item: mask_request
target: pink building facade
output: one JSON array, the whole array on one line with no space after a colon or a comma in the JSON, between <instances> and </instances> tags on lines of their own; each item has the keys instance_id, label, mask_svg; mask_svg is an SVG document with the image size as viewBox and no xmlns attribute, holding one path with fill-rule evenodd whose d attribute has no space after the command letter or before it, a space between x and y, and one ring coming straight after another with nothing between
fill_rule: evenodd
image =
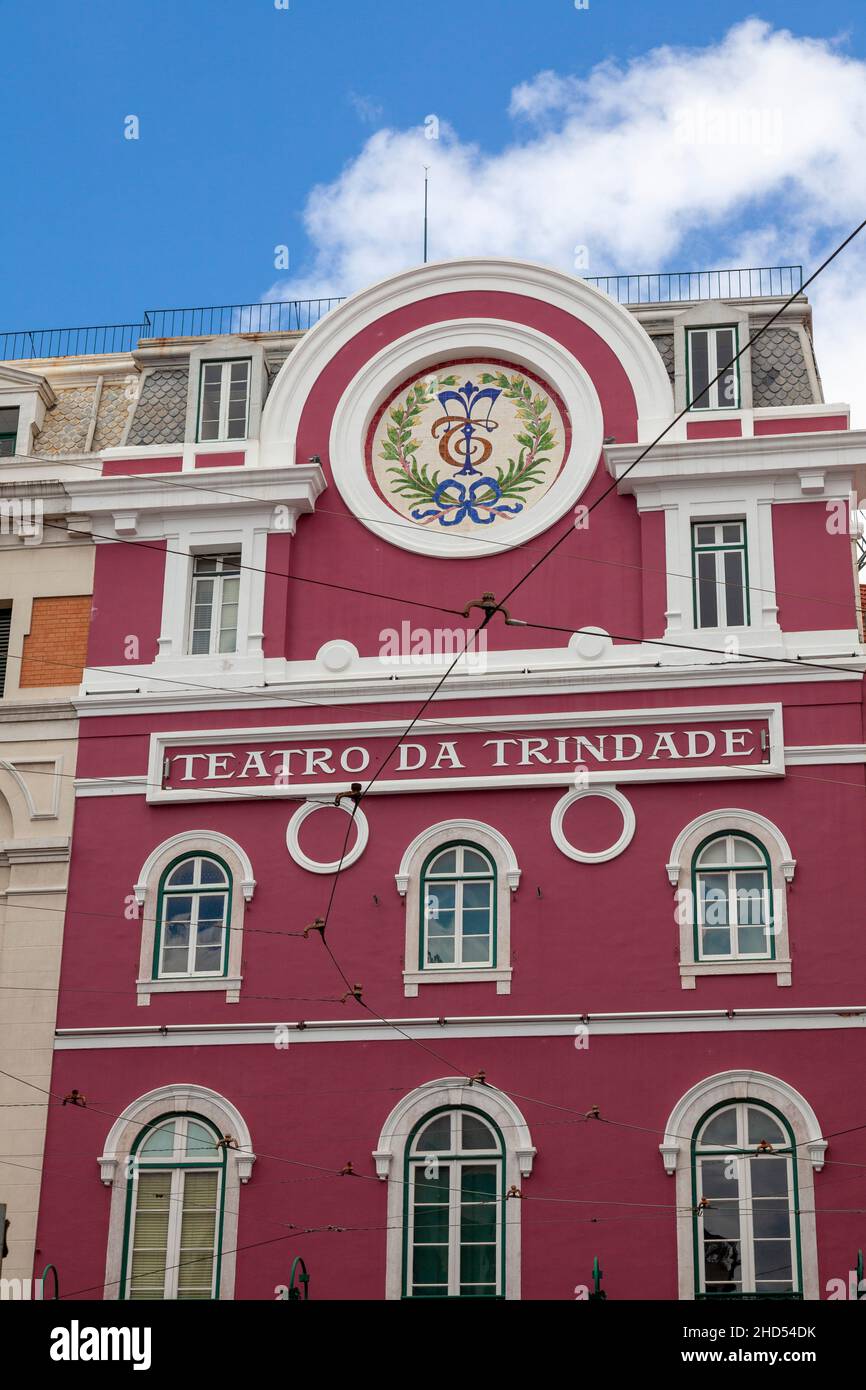
<instances>
[{"instance_id":1,"label":"pink building facade","mask_svg":"<svg viewBox=\"0 0 866 1390\"><path fill-rule=\"evenodd\" d=\"M96 557L90 655L81 691L77 792L52 1091L73 1101L50 1109L36 1257L61 1269L64 1292L113 1299L274 1299L300 1254L319 1299L470 1297L560 1300L586 1296L597 1256L610 1299L825 1298L866 1241L851 1214L864 1113L853 1081L865 1059L861 903L866 859L862 627L849 521L850 497L864 494L866 437L848 429L847 407L822 401L806 300L799 296L750 344L784 300L758 296L625 307L583 281L536 266L493 260L426 265L353 296L305 334L173 338L139 345L137 397L123 444L102 452L102 475L67 483L76 513L92 518Z\"/></svg>"}]
</instances>

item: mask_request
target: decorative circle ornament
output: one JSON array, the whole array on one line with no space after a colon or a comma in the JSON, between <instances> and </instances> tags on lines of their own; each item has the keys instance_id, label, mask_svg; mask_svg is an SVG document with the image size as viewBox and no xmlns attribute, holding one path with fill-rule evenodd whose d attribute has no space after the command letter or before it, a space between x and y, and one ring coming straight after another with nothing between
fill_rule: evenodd
<instances>
[{"instance_id":1,"label":"decorative circle ornament","mask_svg":"<svg viewBox=\"0 0 866 1390\"><path fill-rule=\"evenodd\" d=\"M551 818L551 833L555 844L565 856L577 862L591 864L603 863L618 857L630 844L635 832L636 820L632 805L617 788L596 786L567 792L555 805ZM565 815L569 808L578 801L588 797L600 797L612 801L621 812L623 819L623 829L618 839L607 850L592 852L579 850L566 838L563 827Z\"/></svg>"},{"instance_id":2,"label":"decorative circle ornament","mask_svg":"<svg viewBox=\"0 0 866 1390\"><path fill-rule=\"evenodd\" d=\"M377 412L367 437L366 462L368 474L383 501L405 520L468 535L490 526L501 532L511 520L540 502L559 475L570 450L571 430L566 408L556 392L536 375L510 362L478 360L453 362L423 372L402 383Z\"/></svg>"},{"instance_id":3,"label":"decorative circle ornament","mask_svg":"<svg viewBox=\"0 0 866 1390\"><path fill-rule=\"evenodd\" d=\"M348 850L341 861L324 862L316 861L307 856L300 847L299 836L300 827L316 810L333 807L333 803L322 801L306 801L294 812L287 826L286 839L289 854L298 865L312 873L325 874L337 873L342 864L343 869L351 867L363 854L369 839L369 824L360 806L356 807L353 812L341 804L339 809L354 819L356 830L355 844Z\"/></svg>"},{"instance_id":4,"label":"decorative circle ornament","mask_svg":"<svg viewBox=\"0 0 866 1390\"><path fill-rule=\"evenodd\" d=\"M347 385L333 412L328 451L334 480L347 506L364 525L390 543L422 554L446 558L474 558L525 543L567 513L587 486L600 460L603 432L602 412L595 387L581 364L555 340L529 325L491 319L445 321L417 329L382 348Z\"/></svg>"}]
</instances>

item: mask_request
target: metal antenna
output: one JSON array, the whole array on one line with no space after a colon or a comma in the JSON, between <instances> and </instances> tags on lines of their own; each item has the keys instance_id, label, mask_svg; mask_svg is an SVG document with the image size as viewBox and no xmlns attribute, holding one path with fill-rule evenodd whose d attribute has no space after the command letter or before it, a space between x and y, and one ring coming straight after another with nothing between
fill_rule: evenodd
<instances>
[{"instance_id":1,"label":"metal antenna","mask_svg":"<svg viewBox=\"0 0 866 1390\"><path fill-rule=\"evenodd\" d=\"M427 265L428 257L428 196L429 166L424 166L425 173L424 186L424 220L423 243L423 263Z\"/></svg>"}]
</instances>

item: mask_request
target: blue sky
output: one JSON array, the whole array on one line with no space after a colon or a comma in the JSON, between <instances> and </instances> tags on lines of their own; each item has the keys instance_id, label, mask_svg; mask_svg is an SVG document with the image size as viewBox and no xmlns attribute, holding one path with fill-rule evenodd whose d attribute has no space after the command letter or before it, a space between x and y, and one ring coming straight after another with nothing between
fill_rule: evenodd
<instances>
[{"instance_id":1,"label":"blue sky","mask_svg":"<svg viewBox=\"0 0 866 1390\"><path fill-rule=\"evenodd\" d=\"M774 203L791 184L791 170L780 168L764 189L757 171L738 204L719 211L706 191L688 216L648 195L646 237L639 236L643 200L621 209L616 187L590 218L591 236L575 223L556 228L557 202L570 178L566 125L605 123L593 104L606 90L565 90L611 59L619 75L611 122L635 148L643 135L623 114L630 63L652 78L651 50L663 44L712 52L733 25L753 14L800 37L833 41L826 85L834 87L832 64L864 57L863 3L845 0L702 6L690 1L590 0L589 10L577 11L572 0L478 0L469 7L385 0L292 0L287 11L268 0L0 0L4 60L0 104L5 189L0 330L135 321L145 308L256 301L279 282L291 290L343 291L420 256L421 167L426 152L434 153L432 256L485 251L484 197L490 201L490 250L562 261L573 244L591 242L590 273L731 264L744 255L808 262L853 211L853 202L821 215L821 148L812 151L814 176L807 215L798 195L780 221ZM545 110L536 79L546 71L563 84ZM590 186L608 175L574 166L586 200L601 195ZM440 144L423 143L423 122L433 112L444 123ZM276 244L289 246L292 270L281 282L273 263ZM523 219L501 236L502 209L512 205L512 187ZM124 140L124 118L134 113L140 120L140 139ZM532 100L515 112L513 93L528 83ZM381 164L387 183L371 187L369 164ZM550 177L546 162L559 143L559 177ZM474 202L463 226L461 206L470 185ZM850 98L861 116L859 67ZM753 45L767 54L768 70L777 60L759 35ZM355 227L366 229L363 255L356 246ZM739 103L754 112L755 86ZM849 123L843 106L834 113L841 129ZM539 223L550 224L548 240L537 240ZM704 174L716 155L703 151ZM653 184L666 181L661 160ZM326 191L308 203L317 184Z\"/></svg>"}]
</instances>

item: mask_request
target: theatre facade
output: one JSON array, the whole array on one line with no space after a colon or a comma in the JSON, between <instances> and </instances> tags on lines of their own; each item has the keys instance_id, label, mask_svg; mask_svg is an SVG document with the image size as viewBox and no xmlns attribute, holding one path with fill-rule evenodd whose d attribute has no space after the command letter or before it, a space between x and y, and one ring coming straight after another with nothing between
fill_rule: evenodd
<instances>
[{"instance_id":1,"label":"theatre facade","mask_svg":"<svg viewBox=\"0 0 866 1390\"><path fill-rule=\"evenodd\" d=\"M101 471L65 481L72 509L91 523L96 561L89 656L80 692L76 803L37 1256L61 1270L62 1291L116 1299L275 1299L305 1265L311 1298L576 1299L602 1289L610 1299L824 1299L866 1244L855 1197L866 1113L854 1081L866 1061L866 946L860 920L866 851L863 633L849 507L866 489L866 435L850 429L847 406L823 402L806 297L760 293L624 305L588 282L531 264L481 259L423 266L373 286L332 309L309 332L200 334L144 341L134 354L135 400L122 441L100 451Z\"/></svg>"}]
</instances>

